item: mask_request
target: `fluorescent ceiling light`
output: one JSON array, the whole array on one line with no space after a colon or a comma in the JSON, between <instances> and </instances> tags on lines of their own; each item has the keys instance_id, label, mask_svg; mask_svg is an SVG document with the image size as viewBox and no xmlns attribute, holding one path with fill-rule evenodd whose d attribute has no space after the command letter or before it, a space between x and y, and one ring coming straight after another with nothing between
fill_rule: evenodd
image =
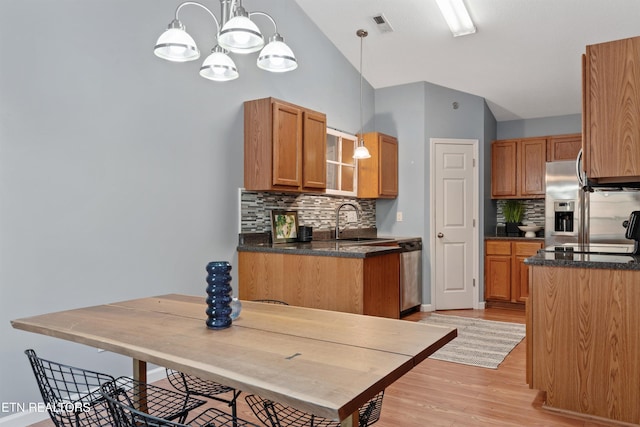
<instances>
[{"instance_id":1,"label":"fluorescent ceiling light","mask_svg":"<svg viewBox=\"0 0 640 427\"><path fill-rule=\"evenodd\" d=\"M436 0L441 11L454 37L476 33L476 28L470 17L470 16L464 4L463 0Z\"/></svg>"}]
</instances>

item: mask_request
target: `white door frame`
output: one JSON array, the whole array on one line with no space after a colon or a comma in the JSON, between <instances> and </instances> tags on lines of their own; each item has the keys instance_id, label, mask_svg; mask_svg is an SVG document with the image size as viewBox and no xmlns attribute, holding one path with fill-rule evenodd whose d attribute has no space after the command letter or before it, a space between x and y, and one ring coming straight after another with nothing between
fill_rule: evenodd
<instances>
[{"instance_id":1,"label":"white door frame","mask_svg":"<svg viewBox=\"0 0 640 427\"><path fill-rule=\"evenodd\" d=\"M476 185L473 192L473 216L475 224L475 231L472 236L473 244L473 276L475 283L473 291L473 309L484 308L484 303L480 306L479 295L480 280L479 277L479 232L480 228L479 217L479 186L480 182L479 167L479 139L429 138L430 149L430 204L432 213L435 202L435 143L443 144L465 144L473 146L474 165L473 169L474 179ZM433 260L435 256L435 236L436 232L435 215L430 214L429 234L431 238L429 243L431 258L432 258L430 279L431 285L431 302L430 306L435 312L436 306L436 301L435 264Z\"/></svg>"}]
</instances>

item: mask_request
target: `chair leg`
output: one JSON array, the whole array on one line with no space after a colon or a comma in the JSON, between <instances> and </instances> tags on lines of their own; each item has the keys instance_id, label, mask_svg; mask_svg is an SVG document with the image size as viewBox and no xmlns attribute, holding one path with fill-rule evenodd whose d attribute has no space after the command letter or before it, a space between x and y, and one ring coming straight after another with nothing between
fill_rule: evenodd
<instances>
[{"instance_id":1,"label":"chair leg","mask_svg":"<svg viewBox=\"0 0 640 427\"><path fill-rule=\"evenodd\" d=\"M233 397L229 402L229 406L231 407L231 411L233 418L233 427L237 427L237 399L241 393L241 391L234 390L233 393Z\"/></svg>"},{"instance_id":2,"label":"chair leg","mask_svg":"<svg viewBox=\"0 0 640 427\"><path fill-rule=\"evenodd\" d=\"M265 401L267 402L264 402L264 408L267 415L273 427L281 427L281 425L274 407L273 402L269 401Z\"/></svg>"}]
</instances>

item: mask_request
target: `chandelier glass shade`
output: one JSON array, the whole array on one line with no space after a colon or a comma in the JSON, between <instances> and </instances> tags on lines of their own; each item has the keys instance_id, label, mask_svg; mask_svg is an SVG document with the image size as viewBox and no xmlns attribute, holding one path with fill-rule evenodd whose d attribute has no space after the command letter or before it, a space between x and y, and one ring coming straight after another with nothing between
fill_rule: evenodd
<instances>
[{"instance_id":1,"label":"chandelier glass shade","mask_svg":"<svg viewBox=\"0 0 640 427\"><path fill-rule=\"evenodd\" d=\"M216 45L212 51L212 53L204 60L199 73L202 77L215 81L228 81L233 80L239 77L239 74L236 66L233 60L225 53L223 49Z\"/></svg>"}]
</instances>

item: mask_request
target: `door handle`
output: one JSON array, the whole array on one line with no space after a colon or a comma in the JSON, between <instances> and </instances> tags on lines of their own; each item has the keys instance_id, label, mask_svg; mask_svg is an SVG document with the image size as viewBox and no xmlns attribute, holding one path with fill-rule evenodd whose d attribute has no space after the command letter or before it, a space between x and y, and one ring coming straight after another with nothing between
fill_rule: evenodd
<instances>
[{"instance_id":1,"label":"door handle","mask_svg":"<svg viewBox=\"0 0 640 427\"><path fill-rule=\"evenodd\" d=\"M437 235L438 238L443 238L444 236L445 235L441 232L440 231Z\"/></svg>"}]
</instances>

